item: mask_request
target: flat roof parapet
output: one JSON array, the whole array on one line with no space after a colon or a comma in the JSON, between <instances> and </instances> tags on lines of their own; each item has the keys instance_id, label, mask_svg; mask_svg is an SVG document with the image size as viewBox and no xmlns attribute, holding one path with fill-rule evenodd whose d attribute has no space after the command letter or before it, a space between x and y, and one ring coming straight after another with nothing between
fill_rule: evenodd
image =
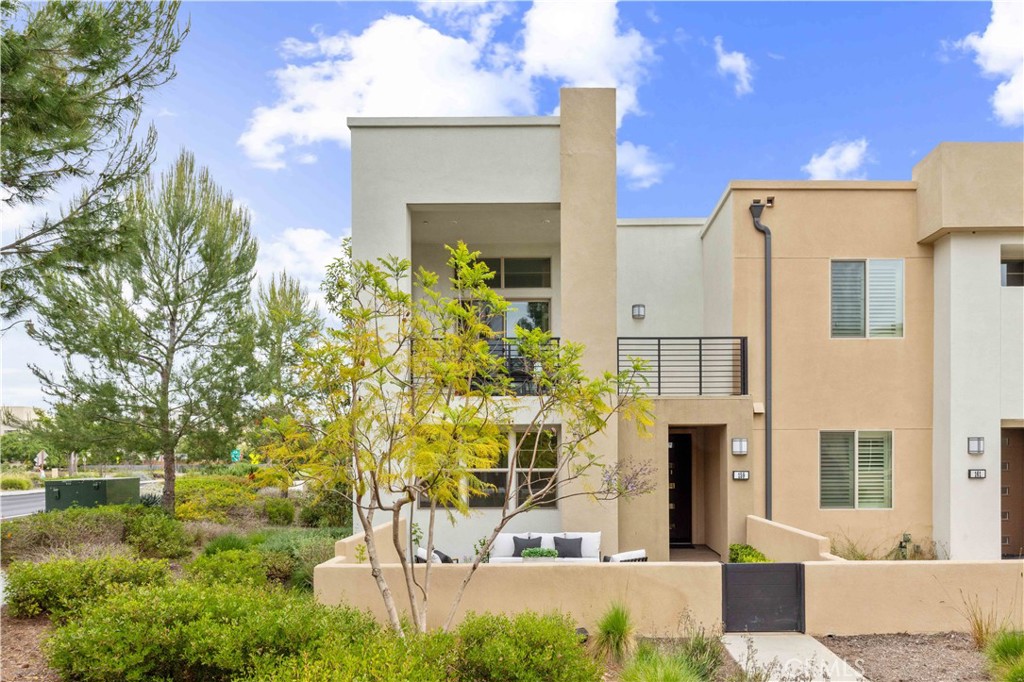
<instances>
[{"instance_id":1,"label":"flat roof parapet","mask_svg":"<svg viewBox=\"0 0 1024 682\"><path fill-rule=\"evenodd\" d=\"M523 117L509 116L507 117L347 117L347 124L349 128L417 128L440 127L455 128L478 127L521 127L544 126L559 127L561 118L557 116L529 116Z\"/></svg>"}]
</instances>

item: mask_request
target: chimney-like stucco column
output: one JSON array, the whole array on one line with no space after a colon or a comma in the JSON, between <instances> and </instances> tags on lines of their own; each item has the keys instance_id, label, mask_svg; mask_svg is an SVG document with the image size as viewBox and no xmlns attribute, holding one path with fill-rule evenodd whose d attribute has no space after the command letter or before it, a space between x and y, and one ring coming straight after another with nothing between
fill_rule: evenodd
<instances>
[{"instance_id":1,"label":"chimney-like stucco column","mask_svg":"<svg viewBox=\"0 0 1024 682\"><path fill-rule=\"evenodd\" d=\"M561 326L563 339L584 344L583 366L588 375L596 376L606 371L615 371L617 366L616 293L616 111L615 90L609 88L561 89L560 131L561 279ZM609 554L618 551L618 501L600 502L582 496L561 501L562 526L564 531L602 531L602 553ZM604 433L593 440L593 450L605 464L617 462L618 420L613 419ZM596 476L578 484L595 487L601 483Z\"/></svg>"}]
</instances>

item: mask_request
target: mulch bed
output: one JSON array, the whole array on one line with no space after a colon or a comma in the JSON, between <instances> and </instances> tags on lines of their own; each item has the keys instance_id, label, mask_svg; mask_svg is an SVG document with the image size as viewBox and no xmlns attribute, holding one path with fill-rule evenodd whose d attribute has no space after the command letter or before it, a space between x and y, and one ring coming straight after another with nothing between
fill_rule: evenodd
<instances>
[{"instance_id":1,"label":"mulch bed","mask_svg":"<svg viewBox=\"0 0 1024 682\"><path fill-rule=\"evenodd\" d=\"M949 633L921 635L902 634L818 637L819 641L862 673L870 682L974 682L989 680L984 656L975 649L971 637L965 633Z\"/></svg>"},{"instance_id":2,"label":"mulch bed","mask_svg":"<svg viewBox=\"0 0 1024 682\"><path fill-rule=\"evenodd\" d=\"M40 646L41 641L51 628L49 618L15 619L7 616L7 607L0 609L0 682L60 682L60 677L47 665Z\"/></svg>"}]
</instances>

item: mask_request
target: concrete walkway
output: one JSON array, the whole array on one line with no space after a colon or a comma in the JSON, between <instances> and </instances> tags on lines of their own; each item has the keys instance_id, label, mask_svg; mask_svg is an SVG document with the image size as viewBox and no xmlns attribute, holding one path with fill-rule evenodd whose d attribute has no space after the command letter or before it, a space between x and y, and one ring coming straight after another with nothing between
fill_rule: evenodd
<instances>
[{"instance_id":1,"label":"concrete walkway","mask_svg":"<svg viewBox=\"0 0 1024 682\"><path fill-rule=\"evenodd\" d=\"M857 668L849 664L811 636L797 633L753 633L749 634L727 634L722 637L722 641L729 653L743 669L747 669L747 656L752 656L753 666L770 672L767 679L773 682L790 679L838 682L869 682Z\"/></svg>"}]
</instances>

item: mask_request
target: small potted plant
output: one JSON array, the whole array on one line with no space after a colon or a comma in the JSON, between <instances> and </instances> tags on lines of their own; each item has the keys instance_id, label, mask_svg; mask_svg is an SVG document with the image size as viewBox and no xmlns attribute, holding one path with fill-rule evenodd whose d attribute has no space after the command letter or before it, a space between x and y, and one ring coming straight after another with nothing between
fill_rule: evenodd
<instances>
[{"instance_id":1,"label":"small potted plant","mask_svg":"<svg viewBox=\"0 0 1024 682\"><path fill-rule=\"evenodd\" d=\"M522 550L522 557L524 562L543 562L554 561L558 556L557 550L549 548L534 547Z\"/></svg>"}]
</instances>

